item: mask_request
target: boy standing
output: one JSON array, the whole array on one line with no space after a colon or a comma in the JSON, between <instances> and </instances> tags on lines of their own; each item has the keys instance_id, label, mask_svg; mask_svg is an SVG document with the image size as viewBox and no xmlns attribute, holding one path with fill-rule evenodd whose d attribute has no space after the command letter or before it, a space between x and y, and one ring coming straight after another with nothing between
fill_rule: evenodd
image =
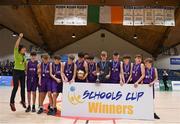
<instances>
[{"instance_id":1,"label":"boy standing","mask_svg":"<svg viewBox=\"0 0 180 124\"><path fill-rule=\"evenodd\" d=\"M127 55L126 55L124 56L123 57L123 63L121 69L122 67L122 80L123 84L128 84L130 81L132 74L132 69L133 65L130 61L131 57Z\"/></svg>"},{"instance_id":2,"label":"boy standing","mask_svg":"<svg viewBox=\"0 0 180 124\"><path fill-rule=\"evenodd\" d=\"M88 72L87 81L91 83L95 83L97 79L96 72L96 63L94 61L94 56L89 56L88 59Z\"/></svg>"},{"instance_id":3,"label":"boy standing","mask_svg":"<svg viewBox=\"0 0 180 124\"><path fill-rule=\"evenodd\" d=\"M57 98L60 92L61 93L62 93L63 83L62 85L61 70L62 68L61 67L62 63L61 65L61 58L59 56L55 56L54 58L54 62L50 64L50 75L52 79L52 88L51 93L52 91L52 97L51 95L52 99L52 107L53 108L49 109L48 115L56 115L57 109L56 104Z\"/></svg>"},{"instance_id":4,"label":"boy standing","mask_svg":"<svg viewBox=\"0 0 180 124\"><path fill-rule=\"evenodd\" d=\"M106 51L102 51L101 54L101 61L97 63L97 82L104 83L108 83L109 82L110 74L110 64L108 60L107 59L107 52Z\"/></svg>"},{"instance_id":5,"label":"boy standing","mask_svg":"<svg viewBox=\"0 0 180 124\"><path fill-rule=\"evenodd\" d=\"M36 113L39 114L43 113L44 109L43 108L43 103L46 96L47 92L50 92L51 90L51 84L50 69L49 56L47 55L43 55L42 57L42 61L39 65L38 63L38 69L39 85L39 111ZM52 105L52 103L49 104Z\"/></svg>"},{"instance_id":6,"label":"boy standing","mask_svg":"<svg viewBox=\"0 0 180 124\"><path fill-rule=\"evenodd\" d=\"M158 80L158 76L157 69L153 67L153 62L152 58L147 58L147 60L146 58L144 62L145 64L145 76L143 82L143 84L147 84L151 87L153 87L153 98L155 98L155 94L154 85L157 81ZM154 118L156 119L160 119L156 113L154 113Z\"/></svg>"},{"instance_id":7,"label":"boy standing","mask_svg":"<svg viewBox=\"0 0 180 124\"><path fill-rule=\"evenodd\" d=\"M119 60L119 53L115 52L113 54L113 59L110 63L110 70L111 68L110 75L110 82L113 83L120 83L121 81L119 80L123 79L121 77L121 62Z\"/></svg>"},{"instance_id":8,"label":"boy standing","mask_svg":"<svg viewBox=\"0 0 180 124\"><path fill-rule=\"evenodd\" d=\"M36 52L33 52L29 55L31 55L31 60L28 61L27 66L27 84L28 100L28 106L26 110L26 112L30 112L31 110L31 92L32 94L33 103L32 108L32 112L36 112L35 106L36 98L36 92L38 84L38 80L37 69L38 61L36 60L36 56L37 56Z\"/></svg>"},{"instance_id":9,"label":"boy standing","mask_svg":"<svg viewBox=\"0 0 180 124\"><path fill-rule=\"evenodd\" d=\"M73 55L69 55L68 60L69 61L65 63L62 67L62 78L63 82L71 82L69 83L75 82L76 72L76 64L74 62L75 57Z\"/></svg>"},{"instance_id":10,"label":"boy standing","mask_svg":"<svg viewBox=\"0 0 180 124\"><path fill-rule=\"evenodd\" d=\"M134 84L135 87L138 87L138 84L142 83L143 80L145 75L145 68L143 63L142 65L142 56L140 55L136 55L135 58L135 63L133 64L132 73L132 79L131 83Z\"/></svg>"},{"instance_id":11,"label":"boy standing","mask_svg":"<svg viewBox=\"0 0 180 124\"><path fill-rule=\"evenodd\" d=\"M88 73L88 68L87 63L84 59L84 53L83 52L79 52L78 55L78 59L75 64L76 64L76 72L77 70L76 75L75 82L86 82L86 80Z\"/></svg>"}]
</instances>

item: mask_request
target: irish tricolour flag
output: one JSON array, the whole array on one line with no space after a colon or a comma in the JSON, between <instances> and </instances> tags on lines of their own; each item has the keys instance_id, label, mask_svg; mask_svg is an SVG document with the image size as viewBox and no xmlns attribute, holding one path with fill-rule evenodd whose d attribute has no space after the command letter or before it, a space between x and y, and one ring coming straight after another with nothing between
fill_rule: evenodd
<instances>
[{"instance_id":1,"label":"irish tricolour flag","mask_svg":"<svg viewBox=\"0 0 180 124\"><path fill-rule=\"evenodd\" d=\"M97 6L88 6L88 22L103 23L119 24L122 24L123 22L123 7L117 6L99 6L101 7Z\"/></svg>"}]
</instances>

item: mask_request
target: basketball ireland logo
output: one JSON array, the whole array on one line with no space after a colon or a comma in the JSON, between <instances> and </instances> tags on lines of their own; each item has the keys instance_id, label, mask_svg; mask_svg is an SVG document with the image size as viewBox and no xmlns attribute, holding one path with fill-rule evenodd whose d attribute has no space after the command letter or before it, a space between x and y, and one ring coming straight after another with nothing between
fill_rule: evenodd
<instances>
[{"instance_id":1,"label":"basketball ireland logo","mask_svg":"<svg viewBox=\"0 0 180 124\"><path fill-rule=\"evenodd\" d=\"M81 95L77 95L76 92L76 88L73 86L71 86L69 90L70 90L68 94L68 99L71 104L75 105L80 104L84 102L81 97Z\"/></svg>"}]
</instances>

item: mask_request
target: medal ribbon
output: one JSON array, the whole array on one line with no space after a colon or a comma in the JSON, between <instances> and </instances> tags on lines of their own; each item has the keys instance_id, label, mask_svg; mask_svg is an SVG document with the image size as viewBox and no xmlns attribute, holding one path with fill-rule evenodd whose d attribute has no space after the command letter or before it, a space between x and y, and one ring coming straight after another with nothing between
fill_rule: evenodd
<instances>
[{"instance_id":1,"label":"medal ribbon","mask_svg":"<svg viewBox=\"0 0 180 124\"><path fill-rule=\"evenodd\" d=\"M101 62L101 66L102 70L104 70L106 65L106 62Z\"/></svg>"},{"instance_id":2,"label":"medal ribbon","mask_svg":"<svg viewBox=\"0 0 180 124\"><path fill-rule=\"evenodd\" d=\"M54 69L56 75L58 71L58 65L53 64L53 67Z\"/></svg>"},{"instance_id":3,"label":"medal ribbon","mask_svg":"<svg viewBox=\"0 0 180 124\"><path fill-rule=\"evenodd\" d=\"M71 69L73 64L69 64L71 65L67 64L67 73L69 73Z\"/></svg>"},{"instance_id":4,"label":"medal ribbon","mask_svg":"<svg viewBox=\"0 0 180 124\"><path fill-rule=\"evenodd\" d=\"M47 71L48 65L50 64L46 64L46 66L43 62L43 73L46 73Z\"/></svg>"},{"instance_id":5,"label":"medal ribbon","mask_svg":"<svg viewBox=\"0 0 180 124\"><path fill-rule=\"evenodd\" d=\"M78 62L77 60L77 68L79 69L82 64L82 62Z\"/></svg>"},{"instance_id":6,"label":"medal ribbon","mask_svg":"<svg viewBox=\"0 0 180 124\"><path fill-rule=\"evenodd\" d=\"M92 73L94 68L94 62L93 64L89 64L89 68L91 74Z\"/></svg>"},{"instance_id":7,"label":"medal ribbon","mask_svg":"<svg viewBox=\"0 0 180 124\"><path fill-rule=\"evenodd\" d=\"M134 66L135 72L136 74L138 69L139 69L140 65L139 64Z\"/></svg>"},{"instance_id":8,"label":"medal ribbon","mask_svg":"<svg viewBox=\"0 0 180 124\"><path fill-rule=\"evenodd\" d=\"M125 72L125 76L128 77L130 65L129 64L125 65L124 63Z\"/></svg>"},{"instance_id":9,"label":"medal ribbon","mask_svg":"<svg viewBox=\"0 0 180 124\"><path fill-rule=\"evenodd\" d=\"M127 65L124 65L125 71L126 72L128 72L130 67L128 63Z\"/></svg>"},{"instance_id":10,"label":"medal ribbon","mask_svg":"<svg viewBox=\"0 0 180 124\"><path fill-rule=\"evenodd\" d=\"M118 62L113 61L113 69L115 70L118 64Z\"/></svg>"},{"instance_id":11,"label":"medal ribbon","mask_svg":"<svg viewBox=\"0 0 180 124\"><path fill-rule=\"evenodd\" d=\"M148 78L152 79L153 69L151 68L152 69L147 69L147 72Z\"/></svg>"}]
</instances>

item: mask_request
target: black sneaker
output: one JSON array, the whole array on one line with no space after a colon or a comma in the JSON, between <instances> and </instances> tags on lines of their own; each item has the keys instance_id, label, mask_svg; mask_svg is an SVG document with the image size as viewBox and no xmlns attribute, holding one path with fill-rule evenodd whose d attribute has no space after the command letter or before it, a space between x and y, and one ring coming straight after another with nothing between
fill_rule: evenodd
<instances>
[{"instance_id":1,"label":"black sneaker","mask_svg":"<svg viewBox=\"0 0 180 124\"><path fill-rule=\"evenodd\" d=\"M35 105L33 105L32 108L32 112L36 112Z\"/></svg>"},{"instance_id":2,"label":"black sneaker","mask_svg":"<svg viewBox=\"0 0 180 124\"><path fill-rule=\"evenodd\" d=\"M54 109L51 114L53 116L55 116L57 111Z\"/></svg>"},{"instance_id":3,"label":"black sneaker","mask_svg":"<svg viewBox=\"0 0 180 124\"><path fill-rule=\"evenodd\" d=\"M50 108L47 114L48 115L52 115L53 110L54 109Z\"/></svg>"},{"instance_id":4,"label":"black sneaker","mask_svg":"<svg viewBox=\"0 0 180 124\"><path fill-rule=\"evenodd\" d=\"M20 104L24 107L22 108L26 108L26 103L22 101L20 101Z\"/></svg>"},{"instance_id":5,"label":"black sneaker","mask_svg":"<svg viewBox=\"0 0 180 124\"><path fill-rule=\"evenodd\" d=\"M40 114L44 112L43 108L40 108L37 113L38 114Z\"/></svg>"},{"instance_id":6,"label":"black sneaker","mask_svg":"<svg viewBox=\"0 0 180 124\"><path fill-rule=\"evenodd\" d=\"M155 112L154 115L154 119L160 119L160 118Z\"/></svg>"},{"instance_id":7,"label":"black sneaker","mask_svg":"<svg viewBox=\"0 0 180 124\"><path fill-rule=\"evenodd\" d=\"M57 108L54 108L54 111L57 112Z\"/></svg>"},{"instance_id":8,"label":"black sneaker","mask_svg":"<svg viewBox=\"0 0 180 124\"><path fill-rule=\"evenodd\" d=\"M54 116L56 115L56 111L52 109L46 114Z\"/></svg>"},{"instance_id":9,"label":"black sneaker","mask_svg":"<svg viewBox=\"0 0 180 124\"><path fill-rule=\"evenodd\" d=\"M16 108L14 103L10 103L11 110L14 112L15 110L16 112Z\"/></svg>"},{"instance_id":10,"label":"black sneaker","mask_svg":"<svg viewBox=\"0 0 180 124\"><path fill-rule=\"evenodd\" d=\"M51 106L50 108L50 103L48 106L48 110L50 110Z\"/></svg>"},{"instance_id":11,"label":"black sneaker","mask_svg":"<svg viewBox=\"0 0 180 124\"><path fill-rule=\"evenodd\" d=\"M26 112L30 112L31 110L30 104L25 111Z\"/></svg>"}]
</instances>

